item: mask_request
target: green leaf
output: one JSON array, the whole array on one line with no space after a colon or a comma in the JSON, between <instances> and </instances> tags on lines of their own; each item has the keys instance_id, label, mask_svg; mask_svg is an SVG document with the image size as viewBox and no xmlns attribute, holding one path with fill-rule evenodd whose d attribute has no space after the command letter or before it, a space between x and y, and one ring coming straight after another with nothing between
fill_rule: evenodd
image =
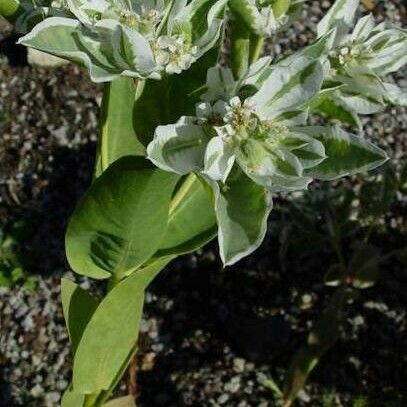
<instances>
[{"instance_id":1,"label":"green leaf","mask_svg":"<svg viewBox=\"0 0 407 407\"><path fill-rule=\"evenodd\" d=\"M386 162L388 158L385 152L368 141L360 137L342 130L338 127L327 128L325 127L304 127L302 131L312 136L324 145L327 158L320 164L312 168L305 170L304 175L323 180L332 180L343 176L371 170Z\"/></svg>"},{"instance_id":2,"label":"green leaf","mask_svg":"<svg viewBox=\"0 0 407 407\"><path fill-rule=\"evenodd\" d=\"M171 203L167 231L159 251L158 255L174 253L175 254L182 254L193 251L210 241L216 234L216 220L212 202L210 197L202 182L194 175L192 174L187 177L174 196Z\"/></svg>"},{"instance_id":3,"label":"green leaf","mask_svg":"<svg viewBox=\"0 0 407 407\"><path fill-rule=\"evenodd\" d=\"M72 353L75 354L83 333L87 325L98 305L97 300L71 280L64 278L61 281L61 292L63 312L72 348Z\"/></svg>"},{"instance_id":4,"label":"green leaf","mask_svg":"<svg viewBox=\"0 0 407 407\"><path fill-rule=\"evenodd\" d=\"M275 17L277 18L285 14L289 9L291 5L291 0L272 0L271 4Z\"/></svg>"},{"instance_id":5,"label":"green leaf","mask_svg":"<svg viewBox=\"0 0 407 407\"><path fill-rule=\"evenodd\" d=\"M122 397L114 399L103 405L103 407L136 407L134 397L130 396L124 396L126 397Z\"/></svg>"},{"instance_id":6,"label":"green leaf","mask_svg":"<svg viewBox=\"0 0 407 407\"><path fill-rule=\"evenodd\" d=\"M144 299L144 291L149 279L142 273L136 272L116 285L102 301L94 313L83 334L75 355L73 370L73 387L76 392L87 394L97 394L104 390L110 389L113 381L126 369L126 363L136 347Z\"/></svg>"},{"instance_id":7,"label":"green leaf","mask_svg":"<svg viewBox=\"0 0 407 407\"><path fill-rule=\"evenodd\" d=\"M175 174L152 168L146 160L140 157L124 157L112 164L93 184L78 205L69 223L66 238L66 248L68 260L71 266L77 273L98 279L108 278L112 276L119 279L131 273L151 257L160 246L166 231L170 199L178 178Z\"/></svg>"},{"instance_id":8,"label":"green leaf","mask_svg":"<svg viewBox=\"0 0 407 407\"><path fill-rule=\"evenodd\" d=\"M354 128L357 130L361 130L362 126L361 122L356 112L345 102L347 101L333 95L323 99L320 104L315 109L320 112L326 116L331 119L337 120Z\"/></svg>"},{"instance_id":9,"label":"green leaf","mask_svg":"<svg viewBox=\"0 0 407 407\"><path fill-rule=\"evenodd\" d=\"M237 24L242 25L252 33L262 36L267 34L267 26L269 22L265 15L260 12L256 5L256 2L253 0L229 0L229 6L234 14L234 18Z\"/></svg>"},{"instance_id":10,"label":"green leaf","mask_svg":"<svg viewBox=\"0 0 407 407\"><path fill-rule=\"evenodd\" d=\"M145 155L145 149L143 145L138 139L133 124L133 112L135 101L135 96L136 88L131 78L121 77L105 85L101 110L101 133L99 141L96 163L95 176L98 177L114 162L122 157L130 155Z\"/></svg>"},{"instance_id":11,"label":"green leaf","mask_svg":"<svg viewBox=\"0 0 407 407\"><path fill-rule=\"evenodd\" d=\"M379 217L385 214L394 200L396 196L399 184L395 170L391 165L386 165L374 178L372 181L365 180L362 184L359 196L362 214L365 216Z\"/></svg>"},{"instance_id":12,"label":"green leaf","mask_svg":"<svg viewBox=\"0 0 407 407\"><path fill-rule=\"evenodd\" d=\"M267 189L260 186L254 182L242 172L238 170L230 175L226 183L221 185L209 180L213 188L215 196L215 210L218 223L218 237L219 241L220 255L225 266L234 264L242 258L248 255L257 249L262 242L265 236L267 227L267 219L272 207L272 202L271 197Z\"/></svg>"},{"instance_id":13,"label":"green leaf","mask_svg":"<svg viewBox=\"0 0 407 407\"><path fill-rule=\"evenodd\" d=\"M74 391L71 384L69 386L64 393L62 397L61 403L61 407L82 407L85 400L85 395Z\"/></svg>"}]
</instances>

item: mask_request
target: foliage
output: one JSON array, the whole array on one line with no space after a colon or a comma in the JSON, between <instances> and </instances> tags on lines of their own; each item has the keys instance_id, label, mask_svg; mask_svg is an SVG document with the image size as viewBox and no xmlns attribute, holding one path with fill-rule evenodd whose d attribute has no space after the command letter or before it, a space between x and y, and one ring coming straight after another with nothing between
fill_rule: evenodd
<instances>
[{"instance_id":1,"label":"foliage","mask_svg":"<svg viewBox=\"0 0 407 407\"><path fill-rule=\"evenodd\" d=\"M35 277L27 277L25 272L26 266L26 258L22 250L22 240L24 236L26 228L24 222L16 222L8 231L0 229L0 287L11 287L17 284L21 284L26 288L30 290L35 289L37 283Z\"/></svg>"},{"instance_id":2,"label":"foliage","mask_svg":"<svg viewBox=\"0 0 407 407\"><path fill-rule=\"evenodd\" d=\"M95 407L104 405L123 375L136 349L145 288L175 256L196 250L217 235L221 257L225 266L236 262L254 251L263 241L275 194L305 190L313 180L329 180L374 169L387 161L387 153L362 136L344 131L337 122L361 130L360 115L373 113L389 103L405 104L402 90L382 80L383 76L400 68L406 61L407 33L402 29L381 24L375 27L372 16L363 17L351 31L359 0L337 0L319 24L315 42L274 64L269 57L260 58L265 39L291 21L301 6L302 1L210 0L62 0L22 4L15 28L24 34L20 43L64 58L86 68L93 82L106 82L101 115L101 128L93 182L71 217L66 236L67 258L75 272L92 278L108 280L106 297L97 300L68 280L62 282L62 300L73 351L73 381L63 396L62 406ZM382 257L364 238L352 249L352 258L344 258L341 243L345 224L350 222L348 205L352 198L344 194L340 209L344 214L338 223L330 207L325 210L326 229L317 238L328 238L338 257L338 263L332 266L325 281L337 287L331 301L311 331L306 344L294 358L282 393L287 406L291 404L307 377L322 355L337 339L348 299L357 291L374 284ZM390 178L379 194L382 203L364 202L363 212L374 218L391 200L394 181ZM311 206L304 211L294 203L288 206L290 216L312 234ZM216 64L225 43L226 21L230 26L231 65L226 67ZM336 120L335 125L309 126L309 112L323 114ZM129 398L110 402L106 405L131 405Z\"/></svg>"}]
</instances>

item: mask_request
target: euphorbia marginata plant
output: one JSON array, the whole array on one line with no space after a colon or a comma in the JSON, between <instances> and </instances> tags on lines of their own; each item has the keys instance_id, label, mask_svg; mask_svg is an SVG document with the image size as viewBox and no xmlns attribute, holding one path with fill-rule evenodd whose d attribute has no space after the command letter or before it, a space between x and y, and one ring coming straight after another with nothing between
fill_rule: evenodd
<instances>
[{"instance_id":1,"label":"euphorbia marginata plant","mask_svg":"<svg viewBox=\"0 0 407 407\"><path fill-rule=\"evenodd\" d=\"M407 34L402 28L375 25L371 16L362 17L352 31L358 0L337 0L318 26L315 39L311 45L275 62L268 56L262 57L264 40L291 21L303 1L204 0L66 0L29 3L7 0L0 10L24 34L19 43L65 58L86 68L92 80L106 83L101 111L101 127L93 182L71 217L66 234L66 251L71 268L79 274L108 282L106 296L99 301L68 279L62 280L62 301L73 353L73 378L62 399L62 407L105 406L135 353L145 290L154 277L175 257L196 250L217 236L221 258L225 266L233 264L254 251L264 238L274 193L306 189L312 180L330 180L375 168L388 160L385 152L362 136L341 129L340 122L360 129L359 115L373 113L389 103L405 103L405 94L393 84L384 81L383 76L400 68L406 61ZM321 113L337 121L330 126L309 126L309 113ZM230 44L230 66L218 64L224 44ZM114 400L116 406L134 405L131 399Z\"/></svg>"}]
</instances>

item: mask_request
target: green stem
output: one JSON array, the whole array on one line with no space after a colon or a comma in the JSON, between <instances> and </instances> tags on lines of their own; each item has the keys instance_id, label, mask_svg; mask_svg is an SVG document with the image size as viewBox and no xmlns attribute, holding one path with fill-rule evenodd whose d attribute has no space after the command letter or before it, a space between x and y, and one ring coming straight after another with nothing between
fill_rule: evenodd
<instances>
[{"instance_id":1,"label":"green stem","mask_svg":"<svg viewBox=\"0 0 407 407\"><path fill-rule=\"evenodd\" d=\"M95 407L98 398L98 394L90 394L85 396L85 400L83 406L84 407Z\"/></svg>"},{"instance_id":2,"label":"green stem","mask_svg":"<svg viewBox=\"0 0 407 407\"><path fill-rule=\"evenodd\" d=\"M249 66L250 40L250 34L243 21L236 16L232 16L230 27L231 56L231 64L232 70L236 80L239 80L246 72Z\"/></svg>"},{"instance_id":3,"label":"green stem","mask_svg":"<svg viewBox=\"0 0 407 407\"><path fill-rule=\"evenodd\" d=\"M327 220L327 224L330 236L331 243L335 251L341 267L344 272L345 272L347 268L345 260L342 251L341 245L340 238L337 234L335 226L329 214L326 216Z\"/></svg>"},{"instance_id":4,"label":"green stem","mask_svg":"<svg viewBox=\"0 0 407 407\"><path fill-rule=\"evenodd\" d=\"M19 16L24 10L20 4L19 1L15 0L1 0L0 3L0 16L2 16L11 23L13 24Z\"/></svg>"},{"instance_id":5,"label":"green stem","mask_svg":"<svg viewBox=\"0 0 407 407\"><path fill-rule=\"evenodd\" d=\"M170 220L175 211L181 203L184 198L188 193L191 188L196 181L196 176L192 173L187 176L182 184L175 194L171 201L169 211L169 216Z\"/></svg>"}]
</instances>

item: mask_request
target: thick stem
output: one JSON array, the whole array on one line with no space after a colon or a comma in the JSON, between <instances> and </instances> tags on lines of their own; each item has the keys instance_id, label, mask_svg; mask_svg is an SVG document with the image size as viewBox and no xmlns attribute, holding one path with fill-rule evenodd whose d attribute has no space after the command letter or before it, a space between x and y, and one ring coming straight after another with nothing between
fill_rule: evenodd
<instances>
[{"instance_id":1,"label":"thick stem","mask_svg":"<svg viewBox=\"0 0 407 407\"><path fill-rule=\"evenodd\" d=\"M11 23L13 24L21 13L24 11L19 2L20 1L14 0L1 0L0 3L0 16L2 16Z\"/></svg>"},{"instance_id":2,"label":"thick stem","mask_svg":"<svg viewBox=\"0 0 407 407\"><path fill-rule=\"evenodd\" d=\"M261 56L263 52L265 39L263 37L255 35L251 37L250 42L250 46L249 63L252 64L256 62Z\"/></svg>"},{"instance_id":3,"label":"thick stem","mask_svg":"<svg viewBox=\"0 0 407 407\"><path fill-rule=\"evenodd\" d=\"M236 80L239 80L246 72L249 66L250 40L250 34L245 25L238 17L232 16L230 27L231 56L231 64L232 70Z\"/></svg>"}]
</instances>

